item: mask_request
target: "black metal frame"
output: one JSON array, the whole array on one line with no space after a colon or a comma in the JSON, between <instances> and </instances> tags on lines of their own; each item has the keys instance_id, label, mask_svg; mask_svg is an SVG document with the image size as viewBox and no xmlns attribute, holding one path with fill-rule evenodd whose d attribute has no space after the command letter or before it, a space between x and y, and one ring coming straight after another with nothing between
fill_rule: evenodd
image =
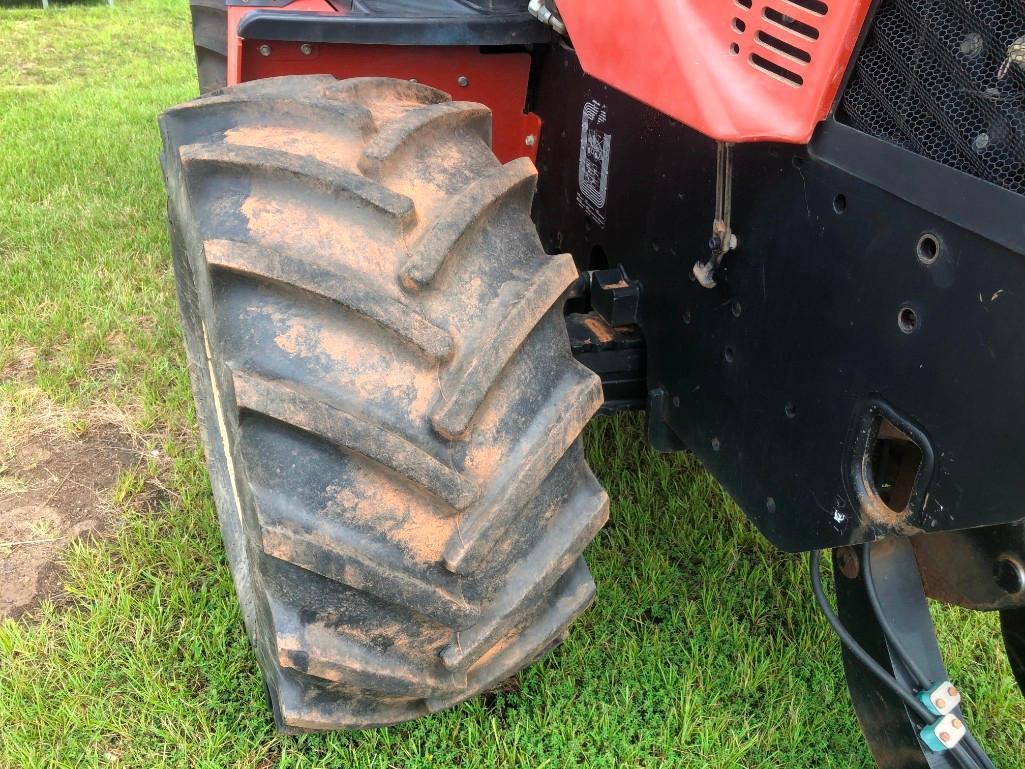
<instances>
[{"instance_id":1,"label":"black metal frame","mask_svg":"<svg viewBox=\"0 0 1025 769\"><path fill-rule=\"evenodd\" d=\"M762 144L736 146L732 224L740 247L726 256L716 289L702 288L690 275L693 263L705 257L714 204L715 143L582 73L573 50L559 46L541 62L535 110L543 119L535 218L548 249L573 253L581 269L621 265L642 287L638 319L647 347L650 434L667 450L685 447L697 454L766 536L781 549L797 551L835 547L884 537L1001 524L1021 518L1025 474L1005 471L1025 460L1025 408L1025 350L1018 340L1025 321L1022 260L1025 253L1025 200L1019 196L829 121L808 147ZM866 493L874 479L864 476L870 409L879 409L910 432L925 458L909 509L893 512ZM603 210L586 199L567 205L578 189L583 108L593 100L601 111L599 133L612 139L607 171ZM925 235L937 252L918 252Z\"/></svg>"},{"instance_id":2,"label":"black metal frame","mask_svg":"<svg viewBox=\"0 0 1025 769\"><path fill-rule=\"evenodd\" d=\"M646 405L645 350L643 340L636 326L611 327L596 313L572 313L567 316L567 328L574 357L601 377L603 386L604 400L601 413L607 414L644 409Z\"/></svg>"},{"instance_id":3,"label":"black metal frame","mask_svg":"<svg viewBox=\"0 0 1025 769\"><path fill-rule=\"evenodd\" d=\"M619 267L640 289L635 318L645 341L648 438L660 451L694 451L773 544L790 551L843 547L850 576L837 576L838 611L856 639L903 687L917 686L879 624L881 616L929 679L946 679L925 597L1001 612L1005 644L1017 679L1025 690L1025 565L1025 523L1020 523L1025 476L1012 470L1025 460L1025 349L1017 340L1025 318L1025 198L830 121L822 125L809 147L757 144L734 148L732 229L740 238L739 249L727 254L713 290L693 280L691 265L706 258L714 205L716 144L582 73L573 51L564 45L542 61L534 110L543 118L535 217L547 248L573 253L582 271ZM918 739L923 720L848 651L844 657L849 689L872 752L881 767L971 767L977 746L935 754ZM889 509L876 487L872 453L884 434L914 444L918 461L903 509ZM881 615L873 612L852 546L881 538L871 549ZM585 131L596 150L581 149Z\"/></svg>"},{"instance_id":4,"label":"black metal frame","mask_svg":"<svg viewBox=\"0 0 1025 769\"><path fill-rule=\"evenodd\" d=\"M844 646L843 662L852 701L873 756L881 769L959 769L962 765L948 752L935 753L923 746L918 736L922 723L909 713L907 705L862 664L848 648ZM948 679L912 550L907 538L898 538L875 544L870 554L876 592L881 609L907 653L911 655L915 663L932 681L938 683ZM861 554L846 548L833 558L838 614L855 640L889 673L911 691L918 688L903 660L888 643L882 627L869 601L864 571L859 565Z\"/></svg>"}]
</instances>

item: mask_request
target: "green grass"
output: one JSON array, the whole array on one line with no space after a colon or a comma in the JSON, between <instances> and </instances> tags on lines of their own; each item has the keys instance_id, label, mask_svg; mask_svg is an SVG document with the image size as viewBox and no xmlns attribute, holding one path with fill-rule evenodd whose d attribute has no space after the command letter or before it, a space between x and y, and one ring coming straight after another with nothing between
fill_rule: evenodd
<instances>
[{"instance_id":1,"label":"green grass","mask_svg":"<svg viewBox=\"0 0 1025 769\"><path fill-rule=\"evenodd\" d=\"M110 495L125 523L111 540L74 546L67 556L67 598L21 620L0 623L0 767L249 767L735 766L870 767L843 683L837 643L813 609L803 559L774 552L717 486L690 458L659 456L644 446L637 419L598 420L586 433L588 453L613 500L611 522L588 552L600 599L558 651L520 676L516 685L419 722L381 731L296 737L275 737L232 592L196 436L177 325L158 164L157 112L196 93L185 0L120 0L115 8L81 2L59 5L47 13L27 7L0 7L0 365L9 374L0 386L0 428L12 429L43 407L73 430L86 428L91 410L113 407L129 415L132 426L162 457L122 478ZM970 696L967 708L977 732L1000 766L1025 766L1025 705L1010 676L992 616L936 608L936 618L952 675ZM139 509L132 501L148 481L170 489L156 510Z\"/></svg>"}]
</instances>

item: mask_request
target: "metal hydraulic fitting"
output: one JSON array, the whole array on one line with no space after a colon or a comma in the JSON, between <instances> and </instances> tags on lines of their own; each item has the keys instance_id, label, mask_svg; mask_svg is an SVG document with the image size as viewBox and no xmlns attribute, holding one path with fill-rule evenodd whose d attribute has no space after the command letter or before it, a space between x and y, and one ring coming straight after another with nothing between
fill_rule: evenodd
<instances>
[{"instance_id":1,"label":"metal hydraulic fitting","mask_svg":"<svg viewBox=\"0 0 1025 769\"><path fill-rule=\"evenodd\" d=\"M957 688L949 681L944 681L926 690L919 692L917 696L924 706L935 716L944 716L955 710L961 702L961 695Z\"/></svg>"},{"instance_id":2,"label":"metal hydraulic fitting","mask_svg":"<svg viewBox=\"0 0 1025 769\"><path fill-rule=\"evenodd\" d=\"M933 752L941 752L955 747L966 734L966 727L957 715L952 713L943 716L923 728L920 732L921 739Z\"/></svg>"},{"instance_id":3,"label":"metal hydraulic fitting","mask_svg":"<svg viewBox=\"0 0 1025 769\"><path fill-rule=\"evenodd\" d=\"M561 35L566 35L566 27L560 17L547 7L546 0L530 0L528 7L528 12L539 20L540 22L549 26L556 32Z\"/></svg>"}]
</instances>

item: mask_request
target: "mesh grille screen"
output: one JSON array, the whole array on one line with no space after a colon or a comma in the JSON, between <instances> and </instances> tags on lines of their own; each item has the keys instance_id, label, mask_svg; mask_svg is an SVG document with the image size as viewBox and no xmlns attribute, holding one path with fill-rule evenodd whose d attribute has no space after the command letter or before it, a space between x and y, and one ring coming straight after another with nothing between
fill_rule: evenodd
<instances>
[{"instance_id":1,"label":"mesh grille screen","mask_svg":"<svg viewBox=\"0 0 1025 769\"><path fill-rule=\"evenodd\" d=\"M838 120L872 135L900 145L929 158L1020 193L1025 193L1025 4L1019 0L883 0L838 110Z\"/></svg>"}]
</instances>

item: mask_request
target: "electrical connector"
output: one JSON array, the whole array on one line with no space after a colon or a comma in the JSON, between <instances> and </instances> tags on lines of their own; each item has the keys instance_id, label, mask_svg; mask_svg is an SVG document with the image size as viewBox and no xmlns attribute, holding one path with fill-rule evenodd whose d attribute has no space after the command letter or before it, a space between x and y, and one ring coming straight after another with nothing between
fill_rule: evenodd
<instances>
[{"instance_id":1,"label":"electrical connector","mask_svg":"<svg viewBox=\"0 0 1025 769\"><path fill-rule=\"evenodd\" d=\"M944 716L954 711L959 705L961 701L961 695L955 686L949 681L944 681L926 690L917 693L917 697L928 710L935 716Z\"/></svg>"},{"instance_id":2,"label":"electrical connector","mask_svg":"<svg viewBox=\"0 0 1025 769\"><path fill-rule=\"evenodd\" d=\"M965 724L954 714L948 714L939 718L931 724L924 727L920 732L921 739L933 752L939 752L951 749L959 743L966 734Z\"/></svg>"}]
</instances>

